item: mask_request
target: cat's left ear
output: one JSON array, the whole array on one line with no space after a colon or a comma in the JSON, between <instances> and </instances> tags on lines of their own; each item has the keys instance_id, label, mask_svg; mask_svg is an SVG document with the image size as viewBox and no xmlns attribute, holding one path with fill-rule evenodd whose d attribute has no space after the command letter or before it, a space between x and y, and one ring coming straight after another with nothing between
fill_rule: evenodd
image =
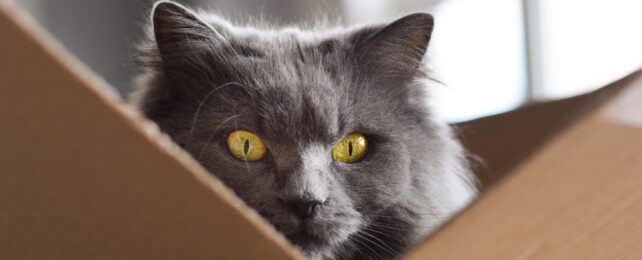
<instances>
[{"instance_id":1,"label":"cat's left ear","mask_svg":"<svg viewBox=\"0 0 642 260\"><path fill-rule=\"evenodd\" d=\"M430 14L424 13L416 13L401 18L384 27L366 29L356 34L353 39L355 46L355 52L357 61L359 65L367 70L371 76L378 77L385 77L385 79L397 81L406 81L414 78L426 52L433 28L434 24L434 19Z\"/></svg>"}]
</instances>

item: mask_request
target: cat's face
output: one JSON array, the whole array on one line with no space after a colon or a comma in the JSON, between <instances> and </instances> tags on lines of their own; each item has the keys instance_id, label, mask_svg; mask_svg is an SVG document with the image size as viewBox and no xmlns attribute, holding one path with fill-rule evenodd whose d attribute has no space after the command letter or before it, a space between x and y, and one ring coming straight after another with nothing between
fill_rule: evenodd
<instances>
[{"instance_id":1,"label":"cat's face","mask_svg":"<svg viewBox=\"0 0 642 260\"><path fill-rule=\"evenodd\" d=\"M443 153L444 141L432 127L424 108L420 103L422 93L412 86L432 30L432 18L428 15L420 14L406 17L390 25L345 32L328 33L321 36L302 33L297 31L267 32L234 29L224 24L201 20L194 14L171 2L156 5L154 13L154 34L150 45L157 57L145 57L157 65L151 88L144 94L143 111L179 144L294 243L310 256L338 256L365 249L376 240L388 240L389 257L408 246L401 242L408 238L389 239L374 232L384 232L412 236L409 222L421 217L421 206L414 205L412 201L428 200L425 190L427 170L439 168L426 159ZM232 154L227 140L230 134L240 129L256 135L267 150L258 160L246 161ZM363 158L350 164L333 159L332 150L338 142L353 132L361 134L367 141ZM400 230L385 230L386 225Z\"/></svg>"}]
</instances>

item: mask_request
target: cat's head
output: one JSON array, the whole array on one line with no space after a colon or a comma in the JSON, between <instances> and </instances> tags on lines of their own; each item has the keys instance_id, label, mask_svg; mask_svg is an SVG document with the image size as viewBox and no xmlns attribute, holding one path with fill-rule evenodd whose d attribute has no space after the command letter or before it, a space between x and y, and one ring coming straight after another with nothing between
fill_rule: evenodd
<instances>
[{"instance_id":1,"label":"cat's head","mask_svg":"<svg viewBox=\"0 0 642 260\"><path fill-rule=\"evenodd\" d=\"M397 251L406 247L405 241L416 239L415 221L423 231L428 228L425 220L433 208L439 213L439 205L432 205L440 190L427 191L445 170L444 164L462 164L457 159L461 152L444 129L433 123L423 103L423 92L417 80L423 78L421 63L431 35L433 20L429 14L413 14L386 25L314 33L292 28L277 31L235 27L218 17L199 15L171 2L162 2L155 5L148 42L142 46L142 58L148 68L147 81L137 95L140 108L179 144L294 243L310 256L340 253L339 247L351 247L355 250L367 250L369 240L389 240L386 246ZM396 233L399 239L390 239L373 232Z\"/></svg>"}]
</instances>

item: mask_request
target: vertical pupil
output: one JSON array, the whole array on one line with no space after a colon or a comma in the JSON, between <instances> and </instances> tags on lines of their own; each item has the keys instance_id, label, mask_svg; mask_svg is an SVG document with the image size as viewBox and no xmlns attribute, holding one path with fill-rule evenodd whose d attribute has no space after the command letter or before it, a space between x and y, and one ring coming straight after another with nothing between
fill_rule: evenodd
<instances>
[{"instance_id":1,"label":"vertical pupil","mask_svg":"<svg viewBox=\"0 0 642 260\"><path fill-rule=\"evenodd\" d=\"M245 155L247 155L249 150L249 141L247 138L244 143L244 147L243 147Z\"/></svg>"},{"instance_id":2,"label":"vertical pupil","mask_svg":"<svg viewBox=\"0 0 642 260\"><path fill-rule=\"evenodd\" d=\"M348 141L348 152L350 157L352 156L353 148L351 140L349 143Z\"/></svg>"}]
</instances>

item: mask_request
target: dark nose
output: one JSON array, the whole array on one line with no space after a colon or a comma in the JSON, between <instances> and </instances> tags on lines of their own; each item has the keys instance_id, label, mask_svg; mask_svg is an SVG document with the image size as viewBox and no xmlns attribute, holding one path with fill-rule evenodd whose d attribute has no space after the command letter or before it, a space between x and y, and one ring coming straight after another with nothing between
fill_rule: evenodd
<instances>
[{"instance_id":1,"label":"dark nose","mask_svg":"<svg viewBox=\"0 0 642 260\"><path fill-rule=\"evenodd\" d=\"M311 217L315 214L322 202L315 200L306 199L300 198L295 199L285 200L284 203L296 213L296 215L302 219L306 219Z\"/></svg>"}]
</instances>

